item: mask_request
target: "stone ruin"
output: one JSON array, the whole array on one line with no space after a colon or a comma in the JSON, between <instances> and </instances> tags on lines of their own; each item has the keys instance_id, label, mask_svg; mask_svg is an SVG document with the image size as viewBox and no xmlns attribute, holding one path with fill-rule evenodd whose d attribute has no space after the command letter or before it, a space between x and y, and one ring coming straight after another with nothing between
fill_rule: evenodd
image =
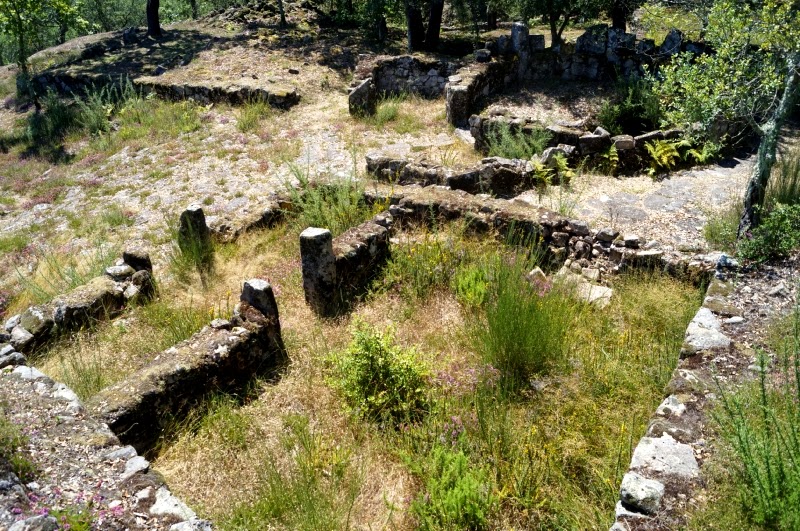
<instances>
[{"instance_id":1,"label":"stone ruin","mask_svg":"<svg viewBox=\"0 0 800 531\"><path fill-rule=\"evenodd\" d=\"M127 304L145 302L153 296L155 291L155 282L152 275L152 264L148 253L132 248L125 251L115 265L107 268L104 275L92 279L87 283L45 304L32 306L22 313L9 318L4 325L5 334L0 334L0 344L9 343L4 349L11 348L23 354L31 354L59 336L88 326L97 321L112 318L122 312Z\"/></svg>"}]
</instances>

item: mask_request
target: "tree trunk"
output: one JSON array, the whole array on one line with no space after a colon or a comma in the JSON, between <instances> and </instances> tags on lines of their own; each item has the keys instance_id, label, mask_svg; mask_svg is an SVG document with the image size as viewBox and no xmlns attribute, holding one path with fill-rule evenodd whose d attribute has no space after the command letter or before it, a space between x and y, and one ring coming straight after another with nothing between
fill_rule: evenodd
<instances>
[{"instance_id":1,"label":"tree trunk","mask_svg":"<svg viewBox=\"0 0 800 531\"><path fill-rule=\"evenodd\" d=\"M406 0L407 41L408 50L409 52L421 50L424 42L425 32L421 11L417 6L412 5L411 0Z\"/></svg>"},{"instance_id":2,"label":"tree trunk","mask_svg":"<svg viewBox=\"0 0 800 531\"><path fill-rule=\"evenodd\" d=\"M498 17L497 12L490 8L487 12L486 23L487 21L487 30L492 31L497 29Z\"/></svg>"},{"instance_id":3,"label":"tree trunk","mask_svg":"<svg viewBox=\"0 0 800 531\"><path fill-rule=\"evenodd\" d=\"M786 60L788 70L781 99L770 120L761 128L762 136L757 155L757 159L745 192L743 211L738 228L737 237L741 239L752 228L759 224L761 216L760 210L763 205L766 190L776 158L777 145L781 129L792 110L797 91L798 75L800 68L800 54L796 53Z\"/></svg>"},{"instance_id":4,"label":"tree trunk","mask_svg":"<svg viewBox=\"0 0 800 531\"><path fill-rule=\"evenodd\" d=\"M616 29L620 29L624 32L627 28L627 19L629 15L628 8L625 0L615 0L610 14L612 21L612 28Z\"/></svg>"},{"instance_id":5,"label":"tree trunk","mask_svg":"<svg viewBox=\"0 0 800 531\"><path fill-rule=\"evenodd\" d=\"M189 0L191 10L193 19L196 20L199 18L199 14L197 0Z\"/></svg>"},{"instance_id":6,"label":"tree trunk","mask_svg":"<svg viewBox=\"0 0 800 531\"><path fill-rule=\"evenodd\" d=\"M278 5L280 17L279 26L282 29L287 27L287 23L286 21L283 0L278 0Z\"/></svg>"},{"instance_id":7,"label":"tree trunk","mask_svg":"<svg viewBox=\"0 0 800 531\"><path fill-rule=\"evenodd\" d=\"M427 31L425 39L425 48L427 51L436 52L439 46L440 32L442 20L444 4L444 0L431 0L430 5L429 17Z\"/></svg>"},{"instance_id":8,"label":"tree trunk","mask_svg":"<svg viewBox=\"0 0 800 531\"><path fill-rule=\"evenodd\" d=\"M147 0L146 8L147 26L148 26L147 35L154 38L158 38L162 37L162 31L160 26L159 13L159 6L160 0Z\"/></svg>"},{"instance_id":9,"label":"tree trunk","mask_svg":"<svg viewBox=\"0 0 800 531\"><path fill-rule=\"evenodd\" d=\"M560 34L558 30L557 17L550 15L549 18L549 23L551 35L551 48L556 48L554 47L560 46L561 42Z\"/></svg>"}]
</instances>

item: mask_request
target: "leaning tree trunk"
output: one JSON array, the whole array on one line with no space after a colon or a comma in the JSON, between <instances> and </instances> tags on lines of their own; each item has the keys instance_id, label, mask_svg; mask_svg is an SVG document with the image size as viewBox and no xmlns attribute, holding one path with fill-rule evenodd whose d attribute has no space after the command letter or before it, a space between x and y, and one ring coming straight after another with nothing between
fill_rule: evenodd
<instances>
[{"instance_id":1,"label":"leaning tree trunk","mask_svg":"<svg viewBox=\"0 0 800 531\"><path fill-rule=\"evenodd\" d=\"M612 28L620 29L624 32L627 28L627 19L629 15L629 10L626 3L626 0L615 0L611 10Z\"/></svg>"},{"instance_id":2,"label":"leaning tree trunk","mask_svg":"<svg viewBox=\"0 0 800 531\"><path fill-rule=\"evenodd\" d=\"M162 31L160 26L159 13L159 6L160 0L147 0L146 9L147 27L148 25L147 35L159 39L162 35Z\"/></svg>"},{"instance_id":3,"label":"leaning tree trunk","mask_svg":"<svg viewBox=\"0 0 800 531\"><path fill-rule=\"evenodd\" d=\"M279 23L279 28L283 29L287 27L287 22L285 16L285 11L284 7L283 0L278 0L278 5L280 18Z\"/></svg>"},{"instance_id":4,"label":"leaning tree trunk","mask_svg":"<svg viewBox=\"0 0 800 531\"><path fill-rule=\"evenodd\" d=\"M199 18L199 14L197 0L189 0L191 10L193 19L196 20Z\"/></svg>"},{"instance_id":5,"label":"leaning tree trunk","mask_svg":"<svg viewBox=\"0 0 800 531\"><path fill-rule=\"evenodd\" d=\"M770 120L761 129L761 141L759 145L756 162L746 189L744 200L744 206L737 233L737 237L741 239L752 228L759 224L761 214L760 209L764 202L766 190L776 158L777 147L780 131L785 121L791 112L798 88L798 78L800 67L800 54L793 54L787 61L787 73L782 97Z\"/></svg>"},{"instance_id":6,"label":"leaning tree trunk","mask_svg":"<svg viewBox=\"0 0 800 531\"><path fill-rule=\"evenodd\" d=\"M431 0L430 5L429 17L427 31L425 39L425 50L433 52L437 51L439 44L444 4L444 0Z\"/></svg>"}]
</instances>

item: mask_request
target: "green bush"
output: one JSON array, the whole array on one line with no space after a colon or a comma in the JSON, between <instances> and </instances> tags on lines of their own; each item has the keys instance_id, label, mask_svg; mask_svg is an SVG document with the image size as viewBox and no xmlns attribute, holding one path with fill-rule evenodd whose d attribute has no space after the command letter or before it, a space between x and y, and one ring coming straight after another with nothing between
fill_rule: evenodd
<instances>
[{"instance_id":1,"label":"green bush","mask_svg":"<svg viewBox=\"0 0 800 531\"><path fill-rule=\"evenodd\" d=\"M488 149L489 156L528 160L541 153L546 147L551 138L551 134L545 129L539 126L523 130L504 122L491 123L491 127L487 135Z\"/></svg>"},{"instance_id":2,"label":"green bush","mask_svg":"<svg viewBox=\"0 0 800 531\"><path fill-rule=\"evenodd\" d=\"M767 189L765 203L767 209L771 209L775 205L779 203L785 205L794 205L800 203L800 149L795 149L782 158L777 165L777 175L773 176Z\"/></svg>"},{"instance_id":3,"label":"green bush","mask_svg":"<svg viewBox=\"0 0 800 531\"><path fill-rule=\"evenodd\" d=\"M491 482L485 469L477 469L470 466L467 456L461 451L455 451L436 446L431 457L433 470L428 471L425 494L412 502L411 510L419 519L420 529L426 530L443 529L462 529L479 530L488 528L488 521L495 499L492 493Z\"/></svg>"},{"instance_id":4,"label":"green bush","mask_svg":"<svg viewBox=\"0 0 800 531\"><path fill-rule=\"evenodd\" d=\"M474 307L483 305L486 300L489 287L487 276L485 270L480 266L476 264L471 264L466 267L459 267L454 275L452 283L452 288L459 302L467 306Z\"/></svg>"},{"instance_id":5,"label":"green bush","mask_svg":"<svg viewBox=\"0 0 800 531\"><path fill-rule=\"evenodd\" d=\"M629 80L623 79L616 84L616 97L609 101L605 102L601 108L597 118L601 125L613 135L624 134L636 135L659 128L662 116L662 110L658 97L653 90L652 84L646 79Z\"/></svg>"},{"instance_id":6,"label":"green bush","mask_svg":"<svg viewBox=\"0 0 800 531\"><path fill-rule=\"evenodd\" d=\"M520 255L512 259L497 256L489 265L490 288L482 319L478 318L470 325L470 336L475 349L483 358L485 362L500 370L503 387L511 393L525 387L531 377L549 373L564 367L567 363L570 349L568 335L579 310L578 305L568 296L548 284L532 286L524 276L535 264Z\"/></svg>"},{"instance_id":7,"label":"green bush","mask_svg":"<svg viewBox=\"0 0 800 531\"><path fill-rule=\"evenodd\" d=\"M422 418L430 406L427 394L428 382L428 371L417 358L415 351L397 346L391 331L377 332L364 323L357 323L350 346L336 362L337 366L338 384L348 404L357 415L369 420L394 426L404 422L413 422Z\"/></svg>"},{"instance_id":8,"label":"green bush","mask_svg":"<svg viewBox=\"0 0 800 531\"><path fill-rule=\"evenodd\" d=\"M738 248L740 256L758 262L762 262L770 259L788 256L792 251L800 247L800 204L794 205L788 205L776 204L772 210L762 219L760 224L751 231L746 234L744 239L740 240Z\"/></svg>"}]
</instances>

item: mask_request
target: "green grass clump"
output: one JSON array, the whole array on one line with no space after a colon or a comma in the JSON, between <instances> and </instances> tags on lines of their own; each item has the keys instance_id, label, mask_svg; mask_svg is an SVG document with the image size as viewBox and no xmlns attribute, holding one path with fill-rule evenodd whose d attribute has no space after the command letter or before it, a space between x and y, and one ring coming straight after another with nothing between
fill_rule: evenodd
<instances>
[{"instance_id":1,"label":"green grass clump","mask_svg":"<svg viewBox=\"0 0 800 531\"><path fill-rule=\"evenodd\" d=\"M766 191L765 205L768 210L772 209L776 204L793 205L800 203L800 149L795 148L779 160L777 168L772 177Z\"/></svg>"},{"instance_id":2,"label":"green grass clump","mask_svg":"<svg viewBox=\"0 0 800 531\"><path fill-rule=\"evenodd\" d=\"M487 136L489 156L494 156L512 159L519 159L528 160L543 152L552 136L544 127L537 127L525 129L516 128L505 122L495 122L492 126Z\"/></svg>"},{"instance_id":3,"label":"green grass clump","mask_svg":"<svg viewBox=\"0 0 800 531\"><path fill-rule=\"evenodd\" d=\"M37 468L24 453L22 449L27 443L27 439L22 433L19 427L8 418L2 408L0 408L0 471L9 470L15 474L24 483L32 481L35 477L37 473Z\"/></svg>"},{"instance_id":4,"label":"green grass clump","mask_svg":"<svg viewBox=\"0 0 800 531\"><path fill-rule=\"evenodd\" d=\"M298 187L286 186L292 206L291 210L285 213L292 219L292 223L299 231L309 227L327 228L336 237L350 228L354 227L371 218L375 211L367 204L364 195L363 185L356 179L339 180L329 183L312 184L307 173L297 166L292 165L291 170L298 183Z\"/></svg>"},{"instance_id":5,"label":"green grass clump","mask_svg":"<svg viewBox=\"0 0 800 531\"><path fill-rule=\"evenodd\" d=\"M0 255L15 253L24 249L29 243L29 237L22 233L16 233L5 236L0 236Z\"/></svg>"},{"instance_id":6,"label":"green grass clump","mask_svg":"<svg viewBox=\"0 0 800 531\"><path fill-rule=\"evenodd\" d=\"M738 227L743 207L740 203L732 202L718 210L714 211L708 213L706 223L703 228L703 233L706 241L717 249L731 253L736 252Z\"/></svg>"},{"instance_id":7,"label":"green grass clump","mask_svg":"<svg viewBox=\"0 0 800 531\"><path fill-rule=\"evenodd\" d=\"M645 79L636 79L632 80L622 79L616 84L616 95L610 100L603 103L597 118L601 125L613 135L625 134L636 135L659 128L663 114L660 102L652 87L652 83Z\"/></svg>"},{"instance_id":8,"label":"green grass clump","mask_svg":"<svg viewBox=\"0 0 800 531\"><path fill-rule=\"evenodd\" d=\"M253 132L258 126L262 120L270 116L272 111L271 107L268 102L261 100L246 103L239 111L239 116L237 122L237 128L242 132Z\"/></svg>"},{"instance_id":9,"label":"green grass clump","mask_svg":"<svg viewBox=\"0 0 800 531\"><path fill-rule=\"evenodd\" d=\"M581 313L581 306L564 292L549 285L532 286L524 275L535 266L534 262L522 256L492 258L487 265L487 275L490 279L487 300L482 318L474 322L470 332L474 349L481 354L484 362L500 370L504 387L511 392L527 386L529 379L568 367L570 351L570 343L567 337Z\"/></svg>"},{"instance_id":10,"label":"green grass clump","mask_svg":"<svg viewBox=\"0 0 800 531\"><path fill-rule=\"evenodd\" d=\"M302 531L336 531L349 528L349 518L361 485L361 478L353 471L348 450L312 432L307 418L299 415L289 415L284 418L284 434L281 439L283 454L292 456L291 462L282 466L275 452L265 461L257 486L257 495L254 501L236 506L231 514L218 523L221 529L234 531L257 531L269 527Z\"/></svg>"},{"instance_id":11,"label":"green grass clump","mask_svg":"<svg viewBox=\"0 0 800 531\"><path fill-rule=\"evenodd\" d=\"M415 422L424 416L430 406L427 395L428 372L418 359L415 351L397 346L391 331L380 332L373 330L363 323L358 323L353 332L353 339L347 350L335 361L338 378L336 384L350 407L358 416L371 421L395 427L404 422Z\"/></svg>"}]
</instances>

